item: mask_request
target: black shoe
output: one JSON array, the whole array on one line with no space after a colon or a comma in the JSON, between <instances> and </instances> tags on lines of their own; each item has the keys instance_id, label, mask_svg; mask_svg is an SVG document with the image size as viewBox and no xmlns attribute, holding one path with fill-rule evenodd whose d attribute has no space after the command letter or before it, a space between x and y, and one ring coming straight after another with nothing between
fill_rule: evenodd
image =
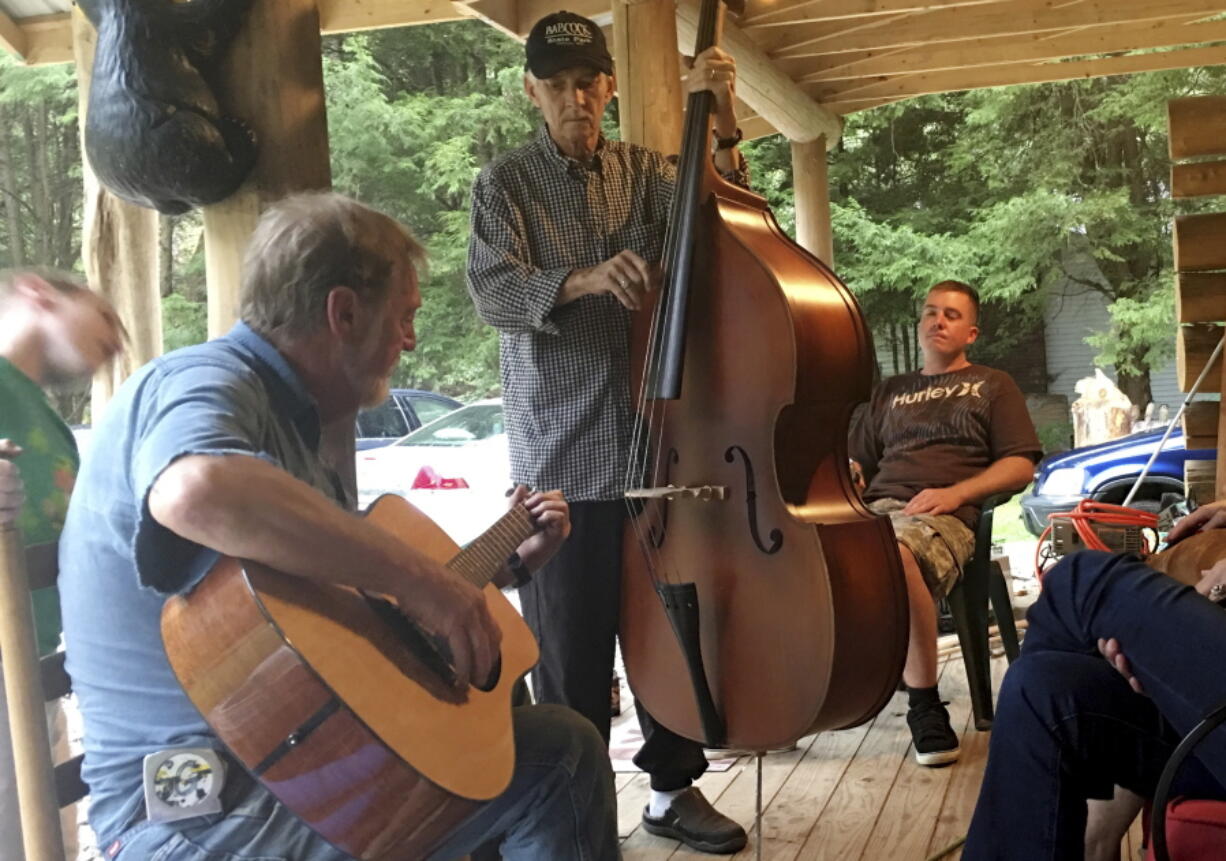
<instances>
[{"instance_id":1,"label":"black shoe","mask_svg":"<svg viewBox=\"0 0 1226 861\"><path fill-rule=\"evenodd\" d=\"M739 824L715 810L696 787L689 787L673 799L669 809L660 817L652 817L645 807L642 819L644 829L652 834L679 840L688 846L699 851L716 854L733 854L745 847L747 840L746 832Z\"/></svg>"},{"instance_id":2,"label":"black shoe","mask_svg":"<svg viewBox=\"0 0 1226 861\"><path fill-rule=\"evenodd\" d=\"M956 761L960 753L959 737L953 731L946 708L947 703L937 700L915 706L909 709L906 717L912 735L916 760L919 764L930 767L947 765Z\"/></svg>"}]
</instances>

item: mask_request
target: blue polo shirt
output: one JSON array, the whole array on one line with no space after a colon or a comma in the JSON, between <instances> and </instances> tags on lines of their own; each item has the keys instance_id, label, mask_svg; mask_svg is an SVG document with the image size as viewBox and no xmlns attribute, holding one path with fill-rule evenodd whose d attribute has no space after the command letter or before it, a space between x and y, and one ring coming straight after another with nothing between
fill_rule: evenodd
<instances>
[{"instance_id":1,"label":"blue polo shirt","mask_svg":"<svg viewBox=\"0 0 1226 861\"><path fill-rule=\"evenodd\" d=\"M68 667L83 717L85 754L83 775L91 790L89 819L102 847L118 837L143 807L142 761L147 754L174 746L217 746L217 740L180 687L166 658L160 635L160 612L167 596L191 590L215 564L219 554L170 532L150 517L147 500L151 485L173 461L187 455L240 455L263 458L339 501L343 496L337 476L319 460L320 421L315 402L296 373L271 344L241 322L222 338L173 352L146 365L124 383L94 430L94 443L80 471L61 538L60 587Z\"/></svg>"}]
</instances>

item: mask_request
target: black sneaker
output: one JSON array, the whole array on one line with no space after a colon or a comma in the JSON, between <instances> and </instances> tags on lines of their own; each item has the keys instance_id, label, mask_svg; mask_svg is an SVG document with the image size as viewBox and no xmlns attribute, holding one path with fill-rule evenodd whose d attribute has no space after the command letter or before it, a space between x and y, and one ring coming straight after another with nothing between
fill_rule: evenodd
<instances>
[{"instance_id":1,"label":"black sneaker","mask_svg":"<svg viewBox=\"0 0 1226 861\"><path fill-rule=\"evenodd\" d=\"M946 707L947 703L938 701L919 705L909 709L906 717L913 738L915 757L919 764L931 767L947 765L956 761L960 753L959 739L952 728Z\"/></svg>"}]
</instances>

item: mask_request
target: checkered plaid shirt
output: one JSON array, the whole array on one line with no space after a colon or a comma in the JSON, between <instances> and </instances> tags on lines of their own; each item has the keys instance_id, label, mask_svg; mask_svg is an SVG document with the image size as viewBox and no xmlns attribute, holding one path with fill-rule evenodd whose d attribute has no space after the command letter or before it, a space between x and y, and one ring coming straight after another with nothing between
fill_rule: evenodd
<instances>
[{"instance_id":1,"label":"checkered plaid shirt","mask_svg":"<svg viewBox=\"0 0 1226 861\"><path fill-rule=\"evenodd\" d=\"M629 390L629 312L610 294L589 295L555 308L556 295L572 270L594 266L629 248L650 262L659 262L676 171L663 155L639 146L603 140L589 166L561 155L543 125L533 141L484 167L473 188L467 284L481 318L499 330L504 415L510 443L511 479L541 489L561 489L572 502L621 499L634 419ZM743 182L743 165L736 178Z\"/></svg>"}]
</instances>

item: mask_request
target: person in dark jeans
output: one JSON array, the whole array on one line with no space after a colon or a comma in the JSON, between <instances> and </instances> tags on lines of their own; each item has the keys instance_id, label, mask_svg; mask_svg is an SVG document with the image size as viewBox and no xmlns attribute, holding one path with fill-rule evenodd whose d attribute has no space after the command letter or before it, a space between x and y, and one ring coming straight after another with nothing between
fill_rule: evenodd
<instances>
[{"instance_id":1,"label":"person in dark jeans","mask_svg":"<svg viewBox=\"0 0 1226 861\"><path fill-rule=\"evenodd\" d=\"M1152 796L1163 767L1181 738L1226 699L1226 675L1222 671L1222 656L1226 654L1226 610L1213 601L1226 591L1226 559L1206 572L1195 589L1163 576L1133 556L1087 551L1067 556L1044 577L1042 595L1028 613L1029 626L1021 657L1010 668L1002 685L984 779L963 857L969 861L988 859L1078 859L1084 857L1088 799L1110 799L1117 785L1145 798ZM1226 799L1226 729L1216 729L1184 763L1176 783L1177 794ZM1221 502L1195 511L1171 533L1175 541L1205 526L1219 526L1226 507Z\"/></svg>"}]
</instances>

